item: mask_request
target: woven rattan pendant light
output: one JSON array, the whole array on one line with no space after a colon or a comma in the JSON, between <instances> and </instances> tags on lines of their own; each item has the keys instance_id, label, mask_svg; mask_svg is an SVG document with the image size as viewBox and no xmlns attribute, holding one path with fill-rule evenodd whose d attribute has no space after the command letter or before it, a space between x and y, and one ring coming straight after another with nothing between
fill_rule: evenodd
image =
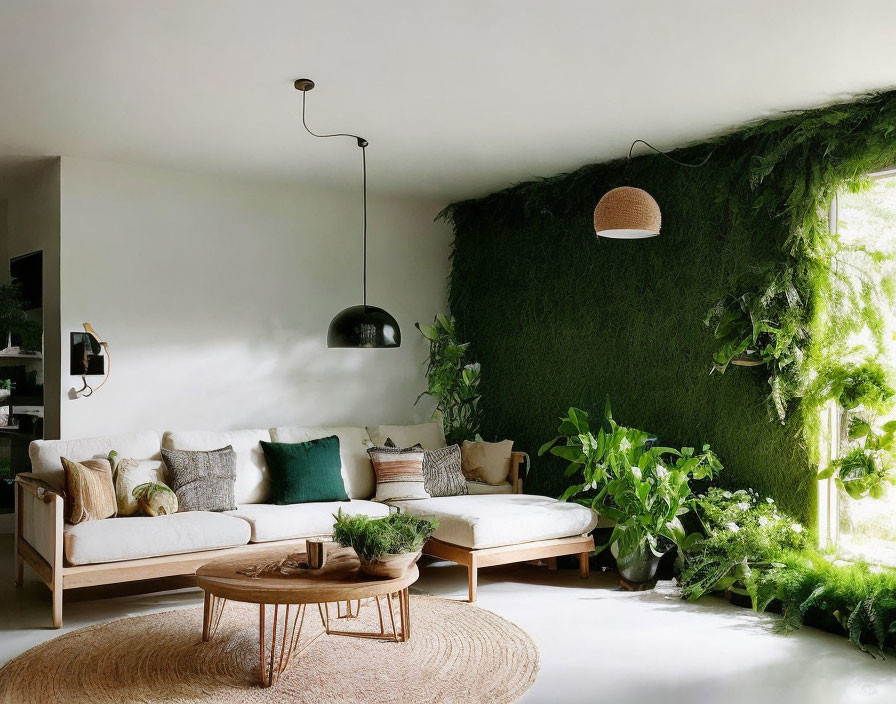
<instances>
[{"instance_id":1,"label":"woven rattan pendant light","mask_svg":"<svg viewBox=\"0 0 896 704\"><path fill-rule=\"evenodd\" d=\"M645 190L630 186L621 186L610 190L601 198L595 208L593 221L596 234L600 237L615 239L639 239L653 237L660 234L661 220L661 211L655 199ZM633 150L636 144L641 143L661 156L680 166L688 168L700 168L709 160L711 153L706 156L703 161L697 164L689 164L678 161L643 140L638 139L633 142L628 152L628 161L631 161Z\"/></svg>"},{"instance_id":2,"label":"woven rattan pendant light","mask_svg":"<svg viewBox=\"0 0 896 704\"><path fill-rule=\"evenodd\" d=\"M594 211L594 228L598 236L616 239L639 239L659 235L661 223L661 212L657 203L651 195L642 189L628 186L611 189L599 201Z\"/></svg>"}]
</instances>

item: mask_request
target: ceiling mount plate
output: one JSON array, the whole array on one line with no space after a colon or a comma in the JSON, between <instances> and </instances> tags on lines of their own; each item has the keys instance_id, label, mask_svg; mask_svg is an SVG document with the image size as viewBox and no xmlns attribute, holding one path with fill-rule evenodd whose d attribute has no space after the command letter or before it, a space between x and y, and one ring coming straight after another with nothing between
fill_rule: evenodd
<instances>
[{"instance_id":1,"label":"ceiling mount plate","mask_svg":"<svg viewBox=\"0 0 896 704\"><path fill-rule=\"evenodd\" d=\"M308 91L314 88L315 86L314 82L310 79L305 78L301 78L296 80L294 84L295 89L303 92Z\"/></svg>"}]
</instances>

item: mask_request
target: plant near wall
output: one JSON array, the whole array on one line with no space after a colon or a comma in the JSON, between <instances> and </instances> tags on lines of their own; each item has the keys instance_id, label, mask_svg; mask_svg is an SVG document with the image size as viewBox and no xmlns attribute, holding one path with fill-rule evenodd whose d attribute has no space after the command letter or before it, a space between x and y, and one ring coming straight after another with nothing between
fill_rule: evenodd
<instances>
[{"instance_id":1,"label":"plant near wall","mask_svg":"<svg viewBox=\"0 0 896 704\"><path fill-rule=\"evenodd\" d=\"M565 476L576 480L559 498L564 501L572 499L597 511L600 516L615 521L607 546L612 547L622 574L643 574L644 563L662 556L673 546L685 550L700 536L687 534L680 518L689 511L692 497L689 479L712 479L723 467L707 444L699 454L689 447L679 449L657 446L653 437L645 431L621 426L614 421L608 397L603 425L592 432L586 412L572 407L561 420L557 436L540 448L539 455L550 453L567 461ZM649 581L651 574L645 579L633 579L629 581Z\"/></svg>"},{"instance_id":2,"label":"plant near wall","mask_svg":"<svg viewBox=\"0 0 896 704\"><path fill-rule=\"evenodd\" d=\"M27 322L27 317L22 304L20 288L16 283L0 284L0 345L5 348L10 334Z\"/></svg>"},{"instance_id":3,"label":"plant near wall","mask_svg":"<svg viewBox=\"0 0 896 704\"><path fill-rule=\"evenodd\" d=\"M837 487L854 499L861 499L866 497L883 498L889 485L896 485L896 420L877 425L878 416L890 413L896 403L896 392L892 385L892 371L872 356L859 363L837 363L829 366L823 378L825 385L820 397L835 399L843 411L842 418L848 429L846 441L842 454L819 472L817 478L821 480L833 478Z\"/></svg>"},{"instance_id":4,"label":"plant near wall","mask_svg":"<svg viewBox=\"0 0 896 704\"><path fill-rule=\"evenodd\" d=\"M752 596L746 584L755 570L773 566L776 558L786 551L803 549L805 542L805 532L802 525L782 511L770 497L762 498L752 489L729 491L711 486L706 493L695 499L695 513L701 523L705 537L692 543L684 561L684 568L680 577L682 596L687 599L696 599L710 592L727 591L744 596Z\"/></svg>"},{"instance_id":5,"label":"plant near wall","mask_svg":"<svg viewBox=\"0 0 896 704\"><path fill-rule=\"evenodd\" d=\"M775 607L783 615L776 627L781 632L788 633L806 625L843 635L864 652L874 655L873 648L879 654L896 649L896 571L868 566L864 563L844 563L835 561L810 550L786 552L777 557L774 564L767 569L754 571L747 579L748 588L754 596L754 608L761 612Z\"/></svg>"},{"instance_id":6,"label":"plant near wall","mask_svg":"<svg viewBox=\"0 0 896 704\"><path fill-rule=\"evenodd\" d=\"M480 365L469 359L469 343L461 343L457 337L455 320L439 313L431 326L415 324L431 346L425 373L428 381L428 389L417 398L428 395L437 400L436 412L440 414L447 442L453 444L475 439L479 433L481 418L479 385L481 380Z\"/></svg>"},{"instance_id":7,"label":"plant near wall","mask_svg":"<svg viewBox=\"0 0 896 704\"><path fill-rule=\"evenodd\" d=\"M784 269L766 275L764 282L759 289L735 296L729 295L710 310L704 322L711 328L718 345L713 355L713 371L724 373L730 364L753 365L764 365L769 376L770 400L776 416L780 422L784 422L790 400L800 395L803 384L800 374L804 355L802 347L808 339L808 313L806 304L794 285L791 272Z\"/></svg>"}]
</instances>

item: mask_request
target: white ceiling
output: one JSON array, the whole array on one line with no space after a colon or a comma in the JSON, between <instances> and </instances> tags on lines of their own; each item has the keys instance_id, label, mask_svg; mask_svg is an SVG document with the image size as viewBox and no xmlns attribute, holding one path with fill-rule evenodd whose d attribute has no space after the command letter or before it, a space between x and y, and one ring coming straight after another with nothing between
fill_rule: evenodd
<instances>
[{"instance_id":1,"label":"white ceiling","mask_svg":"<svg viewBox=\"0 0 896 704\"><path fill-rule=\"evenodd\" d=\"M634 137L666 148L696 140L755 118L844 99L853 94L896 85L893 38L896 27L896 2L828 0L636 0L441 0L0 0L0 170L16 163L16 157L68 155L344 187L357 185L359 156L350 140L315 140L302 132L299 117L301 94L292 88L293 79L308 76L319 86L309 94L309 124L319 131L356 131L369 139L370 186L375 190L433 195L445 201L487 193L520 181L625 154Z\"/></svg>"}]
</instances>

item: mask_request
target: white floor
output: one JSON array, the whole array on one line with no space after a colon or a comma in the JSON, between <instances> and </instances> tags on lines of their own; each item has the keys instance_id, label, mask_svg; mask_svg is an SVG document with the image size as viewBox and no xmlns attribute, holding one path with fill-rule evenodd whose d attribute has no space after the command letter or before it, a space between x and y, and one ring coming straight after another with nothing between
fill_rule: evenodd
<instances>
[{"instance_id":1,"label":"white floor","mask_svg":"<svg viewBox=\"0 0 896 704\"><path fill-rule=\"evenodd\" d=\"M877 661L855 649L843 638L808 629L787 637L771 632L775 617L756 614L712 598L695 605L683 602L667 591L631 593L618 590L612 574L593 574L588 582L580 580L576 570L549 572L543 568L527 565L481 570L478 606L502 615L525 629L537 643L541 654L540 677L522 701L530 703L593 702L720 704L896 703L896 659ZM0 568L0 663L61 632L50 628L49 592L31 573L21 591L12 586L11 559L1 559ZM65 631L117 617L201 604L201 591L181 590L165 593L65 603ZM444 562L424 566L417 588L439 596L462 597L466 589L465 569ZM1 535L0 554L11 555L12 536Z\"/></svg>"}]
</instances>

